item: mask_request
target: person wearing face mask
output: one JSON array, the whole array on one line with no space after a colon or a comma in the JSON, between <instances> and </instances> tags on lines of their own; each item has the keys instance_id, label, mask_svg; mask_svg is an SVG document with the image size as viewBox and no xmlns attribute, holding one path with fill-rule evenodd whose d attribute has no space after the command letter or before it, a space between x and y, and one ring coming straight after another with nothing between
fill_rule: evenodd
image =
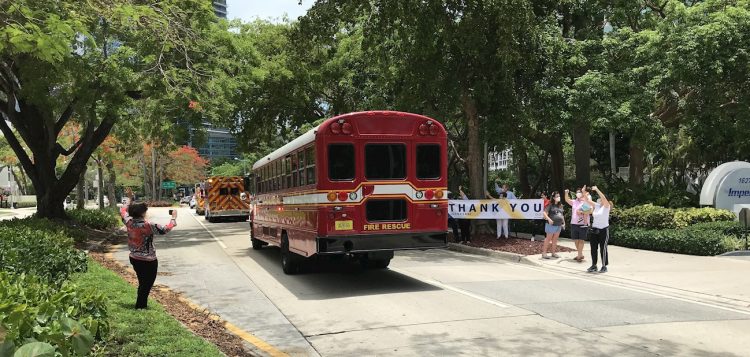
<instances>
[{"instance_id":1,"label":"person wearing face mask","mask_svg":"<svg viewBox=\"0 0 750 357\"><path fill-rule=\"evenodd\" d=\"M565 225L564 210L560 195L558 192L553 192L551 196L554 199L544 208L544 217L546 221L545 228L546 237L543 243L542 255L542 259L560 258L556 253L557 249L557 241L564 226ZM551 247L551 257L547 255L548 247Z\"/></svg>"},{"instance_id":2,"label":"person wearing face mask","mask_svg":"<svg viewBox=\"0 0 750 357\"><path fill-rule=\"evenodd\" d=\"M577 252L577 256L573 259L581 263L585 258L583 255L584 240L587 238L589 230L590 220L590 215L582 216L581 208L586 204L584 196L588 193L585 184L582 188L577 190L575 199L570 199L569 190L565 190L565 197L566 201L572 208L571 223L571 239L574 240Z\"/></svg>"},{"instance_id":3,"label":"person wearing face mask","mask_svg":"<svg viewBox=\"0 0 750 357\"><path fill-rule=\"evenodd\" d=\"M591 187L597 194L599 198L596 203L593 203L594 208L593 213L593 221L590 238L592 265L587 271L593 273L597 271L597 264L599 252L601 253L602 268L598 272L603 273L607 272L608 260L609 221L610 212L612 207L612 203L606 197L596 186Z\"/></svg>"},{"instance_id":4,"label":"person wearing face mask","mask_svg":"<svg viewBox=\"0 0 750 357\"><path fill-rule=\"evenodd\" d=\"M509 219L497 219L497 239L510 237L509 224ZM499 186L497 180L495 183L495 190L497 193L499 199L516 199L515 195L511 190L510 192L507 184L503 184L502 187ZM485 192L487 198L490 199L495 199L489 192Z\"/></svg>"}]
</instances>

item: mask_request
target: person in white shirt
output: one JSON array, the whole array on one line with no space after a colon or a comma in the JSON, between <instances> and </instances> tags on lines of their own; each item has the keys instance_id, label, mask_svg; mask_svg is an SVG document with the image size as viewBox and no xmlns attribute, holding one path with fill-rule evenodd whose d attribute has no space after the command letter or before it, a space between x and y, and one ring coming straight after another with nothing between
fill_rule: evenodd
<instances>
[{"instance_id":1,"label":"person in white shirt","mask_svg":"<svg viewBox=\"0 0 750 357\"><path fill-rule=\"evenodd\" d=\"M497 239L510 237L509 224L509 219L496 219L497 227ZM516 199L515 194L509 190L509 186L507 184L503 184L501 188L496 181L495 184L495 190L498 195L498 199ZM495 199L490 193L486 191L486 198L491 199Z\"/></svg>"},{"instance_id":2,"label":"person in white shirt","mask_svg":"<svg viewBox=\"0 0 750 357\"><path fill-rule=\"evenodd\" d=\"M593 222L590 234L590 245L591 249L592 265L587 271L592 273L597 272L598 255L601 254L602 267L598 272L603 273L607 272L608 260L609 222L609 218L612 206L612 204L600 190L595 186L591 187L597 194L599 198L596 203L592 202L594 207L593 214Z\"/></svg>"}]
</instances>

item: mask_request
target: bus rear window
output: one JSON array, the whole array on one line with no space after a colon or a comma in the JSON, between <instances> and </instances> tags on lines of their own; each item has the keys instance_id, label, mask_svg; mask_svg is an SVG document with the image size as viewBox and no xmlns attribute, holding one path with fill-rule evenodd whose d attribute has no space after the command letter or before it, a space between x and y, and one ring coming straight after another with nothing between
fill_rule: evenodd
<instances>
[{"instance_id":1,"label":"bus rear window","mask_svg":"<svg viewBox=\"0 0 750 357\"><path fill-rule=\"evenodd\" d=\"M418 145L416 151L417 179L439 179L441 175L441 151L439 145Z\"/></svg>"},{"instance_id":2,"label":"bus rear window","mask_svg":"<svg viewBox=\"0 0 750 357\"><path fill-rule=\"evenodd\" d=\"M402 144L370 144L365 146L365 155L366 179L404 179L406 176L406 146Z\"/></svg>"},{"instance_id":3,"label":"bus rear window","mask_svg":"<svg viewBox=\"0 0 750 357\"><path fill-rule=\"evenodd\" d=\"M354 146L351 144L331 144L328 148L328 152L329 176L330 180L338 181L343 180L354 180L355 166Z\"/></svg>"}]
</instances>

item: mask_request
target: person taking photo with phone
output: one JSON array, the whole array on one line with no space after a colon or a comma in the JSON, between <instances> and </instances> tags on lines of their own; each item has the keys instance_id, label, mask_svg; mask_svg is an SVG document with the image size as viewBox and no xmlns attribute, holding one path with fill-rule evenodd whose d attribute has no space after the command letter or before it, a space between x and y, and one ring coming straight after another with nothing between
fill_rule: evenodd
<instances>
[{"instance_id":1,"label":"person taking photo with phone","mask_svg":"<svg viewBox=\"0 0 750 357\"><path fill-rule=\"evenodd\" d=\"M177 210L170 210L171 220L166 226L146 221L146 214L149 207L144 203L133 203L133 192L129 187L126 191L127 197L120 211L123 222L127 229L128 235L129 259L136 273L138 280L138 288L135 309L147 309L147 300L156 278L158 267L158 262L153 242L155 234L163 235L171 231L176 226Z\"/></svg>"}]
</instances>

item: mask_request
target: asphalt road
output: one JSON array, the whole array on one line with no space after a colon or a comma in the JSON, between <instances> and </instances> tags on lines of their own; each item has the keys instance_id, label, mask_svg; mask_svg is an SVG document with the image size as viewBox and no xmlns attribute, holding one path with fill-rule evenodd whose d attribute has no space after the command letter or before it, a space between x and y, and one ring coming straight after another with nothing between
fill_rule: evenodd
<instances>
[{"instance_id":1,"label":"asphalt road","mask_svg":"<svg viewBox=\"0 0 750 357\"><path fill-rule=\"evenodd\" d=\"M397 253L388 270L362 271L356 263L347 261L310 263L305 274L288 276L281 272L279 250L271 246L256 252L250 248L247 222L210 223L182 208L176 229L163 239L156 239L161 272L156 284L164 284L184 293L191 300L214 311L233 324L272 346L271 353L280 351L292 355L350 356L393 355L445 356L450 355L492 356L516 355L629 356L685 355L698 356L746 356L750 350L750 310L733 309L662 294L643 288L634 288L598 279L596 275L570 274L478 256L443 250ZM166 220L166 210L151 209L149 213L154 221ZM127 261L127 253L123 249L115 255L122 261Z\"/></svg>"}]
</instances>

